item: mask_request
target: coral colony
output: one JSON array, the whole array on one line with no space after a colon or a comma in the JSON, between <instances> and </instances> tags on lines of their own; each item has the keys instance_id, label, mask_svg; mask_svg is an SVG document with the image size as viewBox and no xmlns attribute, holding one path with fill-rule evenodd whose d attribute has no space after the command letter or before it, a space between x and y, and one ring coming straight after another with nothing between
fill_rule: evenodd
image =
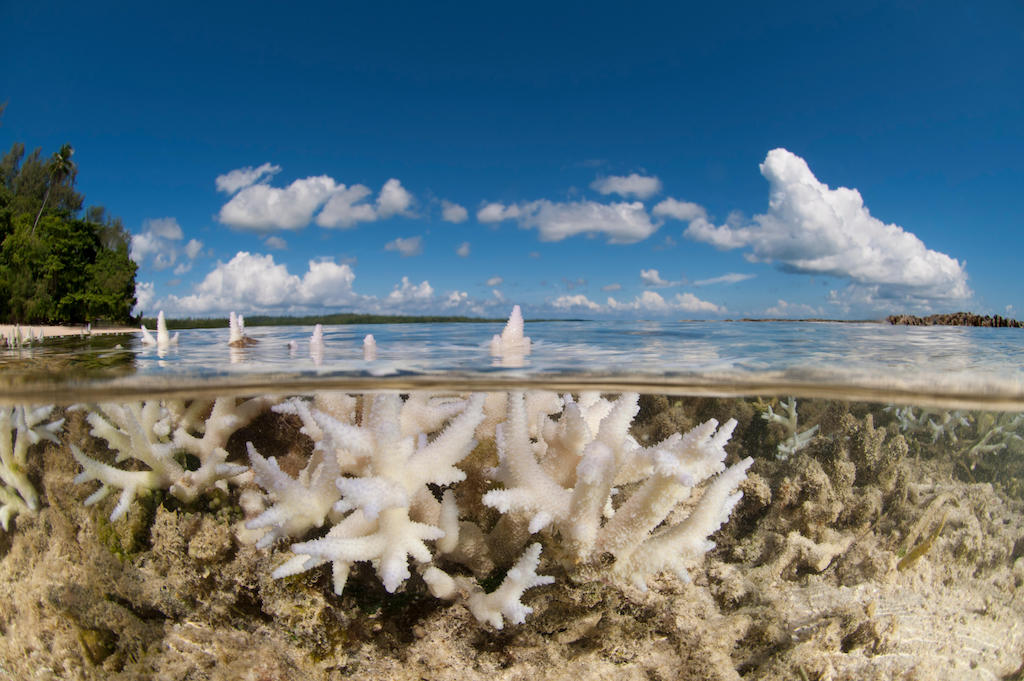
<instances>
[{"instance_id":1,"label":"coral colony","mask_svg":"<svg viewBox=\"0 0 1024 681\"><path fill-rule=\"evenodd\" d=\"M464 604L480 622L496 627L522 622L532 609L523 603L524 592L555 580L542 572L556 566L574 578L620 580L645 589L649 578L666 570L688 580L688 572L713 545L708 538L728 519L741 494L737 490L753 460L747 458L727 468L725 448L736 423L710 421L651 446L641 446L629 432L640 398L632 393L609 399L597 393L557 394L546 390L465 394L373 393L358 396L326 391L310 397L161 401L90 406L87 418L92 433L116 452L113 466L90 458L73 444L70 449L82 469L75 482L101 484L84 502L92 505L113 491L121 494L110 519L129 514L134 499L146 490L162 490L186 503L212 489L238 485L248 531L259 548L281 553L273 576L280 579L329 564L335 593L342 593L354 565L367 562L388 592L400 591L416 571L433 597ZM36 495L22 473L27 445L42 439L54 439L60 420L42 426L51 408L28 411L19 407L0 413L2 477L0 517L5 525L12 514L36 508ZM275 458L247 443L249 466L227 461L227 439L268 409L296 418L313 446L307 465L294 477L281 470ZM498 357L521 357L530 351L518 306L503 333L491 342L490 351ZM505 574L498 588L486 593L480 581L499 570ZM364 342L364 353L376 348L370 336ZM244 336L240 318L231 335Z\"/></svg>"}]
</instances>

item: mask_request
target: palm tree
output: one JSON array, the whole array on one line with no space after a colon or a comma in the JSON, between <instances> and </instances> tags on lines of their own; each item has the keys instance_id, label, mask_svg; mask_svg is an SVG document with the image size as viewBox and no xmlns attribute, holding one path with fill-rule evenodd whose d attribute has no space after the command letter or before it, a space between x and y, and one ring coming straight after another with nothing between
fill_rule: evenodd
<instances>
[{"instance_id":1,"label":"palm tree","mask_svg":"<svg viewBox=\"0 0 1024 681\"><path fill-rule=\"evenodd\" d=\"M49 169L49 180L44 198L34 222L31 234L33 234L40 219L51 191L55 184L60 184L69 177L73 178L76 173L77 169L71 158L74 152L73 148L70 144L64 143L58 152L54 153L50 160Z\"/></svg>"}]
</instances>

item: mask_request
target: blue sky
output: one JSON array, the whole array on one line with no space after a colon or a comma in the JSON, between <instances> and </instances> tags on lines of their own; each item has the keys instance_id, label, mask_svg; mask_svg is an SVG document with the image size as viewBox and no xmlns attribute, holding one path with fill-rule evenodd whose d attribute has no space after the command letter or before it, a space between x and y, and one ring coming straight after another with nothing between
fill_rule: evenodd
<instances>
[{"instance_id":1,"label":"blue sky","mask_svg":"<svg viewBox=\"0 0 1024 681\"><path fill-rule=\"evenodd\" d=\"M3 115L0 146L20 141L49 153L66 141L75 146L79 191L123 220L132 233L142 310L180 316L356 310L504 316L515 302L530 316L708 318L752 316L876 318L894 311L1024 314L1024 277L1019 275L1024 201L1024 4L1006 3L731 3L714 8L675 3L465 3L247 3L233 8L210 3L0 3Z\"/></svg>"}]
</instances>

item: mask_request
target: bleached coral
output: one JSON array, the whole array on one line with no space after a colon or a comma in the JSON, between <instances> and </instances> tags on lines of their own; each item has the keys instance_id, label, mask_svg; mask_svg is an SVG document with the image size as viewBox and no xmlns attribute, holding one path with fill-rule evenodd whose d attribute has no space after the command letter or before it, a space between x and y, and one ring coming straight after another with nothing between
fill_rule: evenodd
<instances>
[{"instance_id":1,"label":"bleached coral","mask_svg":"<svg viewBox=\"0 0 1024 681\"><path fill-rule=\"evenodd\" d=\"M212 487L226 489L228 479L246 472L248 467L227 462L228 454L225 447L232 433L249 423L273 402L272 398L260 397L237 402L236 398L224 397L211 402L198 400L191 403L151 401L121 404L109 403L97 405L86 417L93 436L104 439L116 453L115 464L132 459L146 466L146 470L127 470L89 458L75 444L71 445L72 454L84 470L75 477L76 484L95 480L102 483L100 488L86 499L86 505L95 504L117 488L121 490L119 501L111 515L112 521L124 515L135 497L145 490L166 489L179 500L190 502ZM194 471L185 466L184 454L191 454L199 461Z\"/></svg>"},{"instance_id":2,"label":"bleached coral","mask_svg":"<svg viewBox=\"0 0 1024 681\"><path fill-rule=\"evenodd\" d=\"M818 424L803 431L798 430L797 404L795 398L791 397L780 405L785 409L785 415L775 413L771 405L767 406L766 410L762 414L762 418L768 422L780 424L786 433L783 440L777 446L778 458L784 460L807 446L819 430Z\"/></svg>"},{"instance_id":3,"label":"bleached coral","mask_svg":"<svg viewBox=\"0 0 1024 681\"><path fill-rule=\"evenodd\" d=\"M594 564L606 552L616 558L610 572L644 589L648 577L668 569L685 579L692 562L712 547L706 540L728 517L739 496L734 493L753 460L746 459L726 470L724 446L737 422L730 420L721 427L712 419L683 435L677 433L652 447L641 447L629 434L629 427L638 410L638 394L623 394L613 404L595 396L585 396L586 410L566 395L566 408L558 422L549 422L537 443L530 440L522 394L512 393L508 403L508 418L498 434L499 466L492 475L504 488L485 493L483 502L505 514L520 514L531 534L549 527L566 541L566 564ZM685 520L665 526L666 519L698 486L717 475ZM612 511L616 486L635 485L631 494ZM588 422L586 411L597 412Z\"/></svg>"},{"instance_id":4,"label":"bleached coral","mask_svg":"<svg viewBox=\"0 0 1024 681\"><path fill-rule=\"evenodd\" d=\"M174 336L170 336L166 323L163 310L158 313L157 324L157 335L155 339L144 324L141 327L142 336L141 340L144 345L154 345L159 349L166 349L171 345L177 345L179 338L179 333L175 332Z\"/></svg>"},{"instance_id":5,"label":"bleached coral","mask_svg":"<svg viewBox=\"0 0 1024 681\"><path fill-rule=\"evenodd\" d=\"M501 334L493 336L490 343L490 354L498 359L501 366L518 367L523 365L525 356L531 353L531 338L524 336L524 322L519 304L515 305Z\"/></svg>"},{"instance_id":6,"label":"bleached coral","mask_svg":"<svg viewBox=\"0 0 1024 681\"><path fill-rule=\"evenodd\" d=\"M483 396L474 396L466 400L463 410L432 440L428 441L425 433L413 434L402 426L404 411L418 405L404 402L399 395L385 393L364 397L369 401L363 425L358 426L342 423L319 411L313 412L314 419L329 441L343 468L360 474L337 477L335 484L341 496L332 509L343 515L324 538L293 544L291 550L296 556L275 571L274 577L282 577L304 571L325 562L332 562L335 592L341 594L353 562L373 562L387 591L394 592L409 576L408 561L410 557L421 563L429 563L433 557L425 542L440 539L446 533L437 526L441 505L433 496L428 485L444 486L463 480L466 474L454 466L474 448L473 433L482 416ZM270 490L282 499L284 487ZM332 497L322 491L316 502ZM408 420L421 421L432 414Z\"/></svg>"},{"instance_id":7,"label":"bleached coral","mask_svg":"<svg viewBox=\"0 0 1024 681\"><path fill-rule=\"evenodd\" d=\"M388 592L397 591L411 575L410 558L435 597L463 602L478 619L500 629L505 621L519 623L531 610L521 602L525 590L554 580L538 573L542 543L529 538L538 534L548 548L546 555L564 570L597 571L644 588L649 577L667 569L687 579L689 568L713 546L707 538L729 517L751 459L726 468L724 447L736 423L731 420L720 427L714 420L645 448L628 433L638 409L638 394L625 394L612 401L593 392L574 396L535 391L457 396L413 393L405 398L391 393L365 395L356 400L335 395L318 403L293 398L274 409L298 416L304 433L315 442L312 458L296 479L284 474L273 460L249 448L257 482L268 491L273 505L247 523L248 528L268 530L259 543L266 547L279 538L300 537L317 526L332 525L324 537L291 544L292 556L272 573L280 579L330 562L337 594L342 592L355 562L371 563ZM464 516L453 492L468 475L488 481L491 490L463 502L488 506L501 513L497 524L481 524L480 517ZM512 564L499 589L486 594L476 581L494 568ZM488 468L480 455L468 456L478 445L498 455L498 467ZM488 429L486 420L500 405L505 417ZM701 492L685 513L678 507L697 491ZM604 567L604 556L614 556L612 567Z\"/></svg>"},{"instance_id":8,"label":"bleached coral","mask_svg":"<svg viewBox=\"0 0 1024 681\"><path fill-rule=\"evenodd\" d=\"M56 435L65 421L61 418L44 424L54 409L52 405L37 407L20 406L0 407L0 484L0 526L8 531L10 519L16 514L37 511L39 506L38 495L27 475L27 458L29 447L43 440L58 442Z\"/></svg>"}]
</instances>

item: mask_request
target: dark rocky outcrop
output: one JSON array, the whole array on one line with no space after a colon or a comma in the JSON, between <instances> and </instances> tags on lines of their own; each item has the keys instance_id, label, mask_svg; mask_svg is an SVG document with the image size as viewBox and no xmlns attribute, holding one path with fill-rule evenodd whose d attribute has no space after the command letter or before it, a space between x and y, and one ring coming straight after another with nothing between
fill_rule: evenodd
<instances>
[{"instance_id":1,"label":"dark rocky outcrop","mask_svg":"<svg viewBox=\"0 0 1024 681\"><path fill-rule=\"evenodd\" d=\"M987 315L983 316L965 312L957 312L949 314L937 314L924 317L904 314L888 316L887 320L890 324L897 325L926 326L939 325L1020 328L1024 328L1024 323L1010 318L1006 318L999 315Z\"/></svg>"}]
</instances>

